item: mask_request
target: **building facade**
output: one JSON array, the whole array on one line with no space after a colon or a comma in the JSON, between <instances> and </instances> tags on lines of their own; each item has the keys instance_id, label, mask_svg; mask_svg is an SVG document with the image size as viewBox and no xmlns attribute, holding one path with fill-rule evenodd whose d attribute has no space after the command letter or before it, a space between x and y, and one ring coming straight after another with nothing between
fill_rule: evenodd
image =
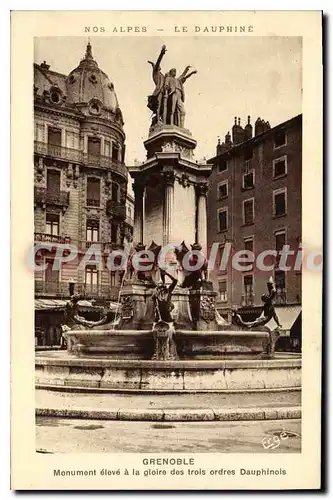
<instances>
[{"instance_id":1,"label":"building facade","mask_svg":"<svg viewBox=\"0 0 333 500\"><path fill-rule=\"evenodd\" d=\"M36 254L37 264L48 264L44 270L35 272L35 294L37 298L65 298L74 291L102 303L117 299L121 277L117 272L110 272L105 264L110 251L122 247L125 237L131 238L133 219L132 215L133 199L127 194L128 172L125 163L125 136L123 128L124 122L113 84L100 68L93 57L90 43L88 43L85 55L77 67L67 75L56 72L45 62L34 65L34 114L35 130L34 153L34 190L35 243L55 243L47 250L43 249ZM62 265L58 271L52 266L58 243L70 243L78 249L77 258ZM100 243L103 264L89 263L83 267L78 266L92 243Z\"/></svg>"},{"instance_id":2,"label":"building facade","mask_svg":"<svg viewBox=\"0 0 333 500\"><path fill-rule=\"evenodd\" d=\"M255 263L251 266L247 262L245 270L236 270L232 264L232 256L236 251L247 250L254 252L256 259L267 250L281 250L284 245L288 245L297 252L301 247L302 160L302 114L271 128L269 123L258 118L253 131L249 116L245 128L241 126L240 119L235 118L232 134L228 133L223 143L218 141L216 156L207 161L213 165L209 184L208 201L208 249L217 241L220 247L216 265L210 276L218 293L217 307L225 317L233 305L239 307L244 320L252 320L260 314L262 305L261 295L267 292L267 280L271 275L275 281L277 289L276 305L277 311L289 326L293 319L299 321L301 298L301 270L292 269L287 271L278 269L280 259L268 254L263 261L268 270L261 270ZM231 250L227 265L219 263L228 243ZM286 266L291 267L296 257L288 257Z\"/></svg>"}]
</instances>

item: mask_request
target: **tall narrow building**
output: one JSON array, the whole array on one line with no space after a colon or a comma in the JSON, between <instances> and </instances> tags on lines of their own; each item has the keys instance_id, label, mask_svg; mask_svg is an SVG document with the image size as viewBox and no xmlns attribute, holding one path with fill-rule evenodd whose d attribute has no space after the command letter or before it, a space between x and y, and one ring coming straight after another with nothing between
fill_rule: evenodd
<instances>
[{"instance_id":1,"label":"tall narrow building","mask_svg":"<svg viewBox=\"0 0 333 500\"><path fill-rule=\"evenodd\" d=\"M37 298L57 299L66 298L72 290L89 298L105 302L117 298L120 276L95 263L81 267L77 265L92 243L99 243L104 261L112 249L121 247L126 234L130 237L132 229L126 216L126 204L132 201L127 195L128 172L124 162L125 154L125 134L123 128L124 123L114 86L107 75L100 69L92 54L92 47L88 42L85 55L76 68L67 75L56 72L45 62L34 65L34 120L35 124L34 167L35 242L68 243L76 245L79 257L63 265L59 271L51 265L44 266L46 270L35 272L35 294ZM48 249L37 253L37 263L53 264L56 248Z\"/></svg>"}]
</instances>

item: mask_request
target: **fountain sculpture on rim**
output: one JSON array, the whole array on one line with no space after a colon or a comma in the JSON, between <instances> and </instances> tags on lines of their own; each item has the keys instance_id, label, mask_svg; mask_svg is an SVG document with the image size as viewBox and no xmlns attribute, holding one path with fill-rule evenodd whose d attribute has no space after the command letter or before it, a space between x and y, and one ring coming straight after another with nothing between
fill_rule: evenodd
<instances>
[{"instance_id":1,"label":"fountain sculpture on rim","mask_svg":"<svg viewBox=\"0 0 333 500\"><path fill-rule=\"evenodd\" d=\"M163 75L160 64L167 50L164 44L155 64L150 61L155 89L148 99L148 107L154 112L147 140L143 143L147 152L146 162L129 168L135 196L133 242L120 295L119 317L115 322L107 324L103 320L98 324L87 325L92 332L88 341L78 332L65 332L65 336L74 338L74 344L81 347L74 352L84 354L91 349L98 350L98 330L110 328L107 340L103 337L103 351L115 355L119 352L134 356L138 359L169 360L186 359L222 359L229 356L244 357L263 355L273 356L277 333L264 326L275 313L272 303L274 296L274 284L269 283L262 319L247 325L235 312L233 324L229 324L218 313L215 307L216 292L208 278L206 254L207 228L206 198L211 166L193 161L193 152L197 144L189 130L184 128L185 108L184 82L195 73L188 65L178 78L174 68ZM144 270L136 271L134 264L135 259L147 264ZM185 258L195 270L190 271L183 264ZM194 266L201 258L201 266ZM153 263L148 257L153 254Z\"/></svg>"}]
</instances>

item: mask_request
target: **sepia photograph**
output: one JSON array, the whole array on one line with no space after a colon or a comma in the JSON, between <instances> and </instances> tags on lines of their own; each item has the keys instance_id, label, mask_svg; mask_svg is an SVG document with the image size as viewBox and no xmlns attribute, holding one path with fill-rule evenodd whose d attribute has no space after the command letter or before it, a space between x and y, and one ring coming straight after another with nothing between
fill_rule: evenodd
<instances>
[{"instance_id":1,"label":"sepia photograph","mask_svg":"<svg viewBox=\"0 0 333 500\"><path fill-rule=\"evenodd\" d=\"M99 38L35 38L34 93L35 348L36 356L37 451L43 453L69 452L166 451L266 453L269 448L287 454L301 451L301 418L302 312L301 294L302 232L302 42L300 37L270 37L215 39Z\"/></svg>"},{"instance_id":2,"label":"sepia photograph","mask_svg":"<svg viewBox=\"0 0 333 500\"><path fill-rule=\"evenodd\" d=\"M13 461L18 482L28 489L166 489L293 489L318 484L320 465L320 399L322 235L322 183L320 107L321 79L321 25L319 12L202 13L142 12L59 13L22 13L16 16L16 30L25 20L27 49L22 57L26 77L20 82L19 53L25 43L13 41L13 80L26 94L13 92L12 110L17 128L26 123L25 139L13 154L13 200L13 255L22 257L13 267L14 294L22 293L20 304L13 298L13 379L17 392L12 408L13 418L25 420L22 428L16 422L12 431L13 447L18 450L21 435L26 428L25 457L31 456L30 480L15 450ZM20 167L24 151L26 167Z\"/></svg>"}]
</instances>

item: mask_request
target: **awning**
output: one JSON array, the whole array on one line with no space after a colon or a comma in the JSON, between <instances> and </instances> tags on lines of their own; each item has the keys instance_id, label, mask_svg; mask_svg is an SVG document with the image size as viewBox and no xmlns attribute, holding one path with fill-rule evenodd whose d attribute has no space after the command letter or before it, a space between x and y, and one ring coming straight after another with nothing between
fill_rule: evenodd
<instances>
[{"instance_id":1,"label":"awning","mask_svg":"<svg viewBox=\"0 0 333 500\"><path fill-rule=\"evenodd\" d=\"M59 299L35 299L35 311L50 310L64 310L66 305L68 301ZM98 310L102 310L103 308L99 306L96 306L89 301L85 300L80 300L78 303L79 309L87 310L91 310L93 309Z\"/></svg>"},{"instance_id":2,"label":"awning","mask_svg":"<svg viewBox=\"0 0 333 500\"><path fill-rule=\"evenodd\" d=\"M275 308L279 321L282 326L282 330L290 331L301 312L301 305L294 305L296 306L291 306L277 307ZM266 326L268 326L271 330L277 327L276 323L275 323L274 319L271 319Z\"/></svg>"}]
</instances>

